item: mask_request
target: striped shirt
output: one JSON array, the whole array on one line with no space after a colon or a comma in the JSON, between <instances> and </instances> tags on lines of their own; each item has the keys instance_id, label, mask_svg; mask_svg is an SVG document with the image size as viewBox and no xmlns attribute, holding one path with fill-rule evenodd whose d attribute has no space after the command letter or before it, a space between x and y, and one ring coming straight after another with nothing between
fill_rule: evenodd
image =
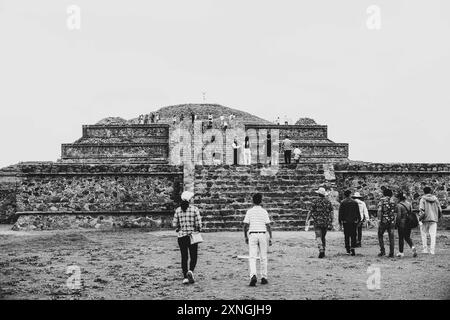
<instances>
[{"instance_id":1,"label":"striped shirt","mask_svg":"<svg viewBox=\"0 0 450 320\"><path fill-rule=\"evenodd\" d=\"M265 232L267 231L266 224L268 224L271 222L269 216L268 212L260 206L255 206L247 211L243 222L249 224L249 232Z\"/></svg>"},{"instance_id":2,"label":"striped shirt","mask_svg":"<svg viewBox=\"0 0 450 320\"><path fill-rule=\"evenodd\" d=\"M189 235L195 231L200 231L202 223L200 213L197 207L190 205L184 213L180 206L176 209L172 224L174 228L180 229L178 236L181 237Z\"/></svg>"}]
</instances>

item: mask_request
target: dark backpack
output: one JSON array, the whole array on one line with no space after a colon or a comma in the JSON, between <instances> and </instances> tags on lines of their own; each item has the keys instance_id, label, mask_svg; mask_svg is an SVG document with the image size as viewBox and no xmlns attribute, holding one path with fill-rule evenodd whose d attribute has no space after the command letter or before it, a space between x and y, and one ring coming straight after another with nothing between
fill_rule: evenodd
<instances>
[{"instance_id":1,"label":"dark backpack","mask_svg":"<svg viewBox=\"0 0 450 320\"><path fill-rule=\"evenodd\" d=\"M411 208L407 208L404 204L400 203L407 211L405 220L405 224L408 228L412 229L416 228L419 224L419 222L417 216L417 215L412 212Z\"/></svg>"},{"instance_id":2,"label":"dark backpack","mask_svg":"<svg viewBox=\"0 0 450 320\"><path fill-rule=\"evenodd\" d=\"M396 214L396 204L390 201L390 199L383 199L382 201L381 214L381 223L384 224L392 224L395 222Z\"/></svg>"}]
</instances>

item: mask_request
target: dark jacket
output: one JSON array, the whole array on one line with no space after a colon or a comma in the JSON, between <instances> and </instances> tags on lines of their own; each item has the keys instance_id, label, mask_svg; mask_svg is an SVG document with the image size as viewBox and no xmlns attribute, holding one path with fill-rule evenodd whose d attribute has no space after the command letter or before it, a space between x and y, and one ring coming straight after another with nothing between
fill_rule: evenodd
<instances>
[{"instance_id":1,"label":"dark jacket","mask_svg":"<svg viewBox=\"0 0 450 320\"><path fill-rule=\"evenodd\" d=\"M361 221L361 217L359 209L358 203L352 199L346 198L341 202L339 209L339 223L358 223Z\"/></svg>"},{"instance_id":2,"label":"dark jacket","mask_svg":"<svg viewBox=\"0 0 450 320\"><path fill-rule=\"evenodd\" d=\"M412 207L410 203L406 201L402 201L397 204L397 206L396 227L399 228L403 229L407 228L406 222L406 218L408 214L408 213L412 211Z\"/></svg>"}]
</instances>

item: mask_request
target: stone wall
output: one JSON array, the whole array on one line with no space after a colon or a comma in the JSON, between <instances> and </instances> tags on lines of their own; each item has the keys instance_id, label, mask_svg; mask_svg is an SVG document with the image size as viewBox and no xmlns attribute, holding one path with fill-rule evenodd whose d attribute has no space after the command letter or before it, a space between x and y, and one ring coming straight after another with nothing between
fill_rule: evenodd
<instances>
[{"instance_id":1,"label":"stone wall","mask_svg":"<svg viewBox=\"0 0 450 320\"><path fill-rule=\"evenodd\" d=\"M17 190L20 180L17 176L17 166L11 166L0 170L0 224L6 224L14 222L14 215L16 211L16 198Z\"/></svg>"},{"instance_id":2,"label":"stone wall","mask_svg":"<svg viewBox=\"0 0 450 320\"><path fill-rule=\"evenodd\" d=\"M86 143L70 144L62 144L62 159L97 159L110 158L115 159L138 158L145 160L163 160L168 158L168 143L158 143L125 143L91 144Z\"/></svg>"},{"instance_id":3,"label":"stone wall","mask_svg":"<svg viewBox=\"0 0 450 320\"><path fill-rule=\"evenodd\" d=\"M5 186L0 187L0 224L6 224L14 222L14 215L16 211L16 187L12 185L7 187Z\"/></svg>"},{"instance_id":4,"label":"stone wall","mask_svg":"<svg viewBox=\"0 0 450 320\"><path fill-rule=\"evenodd\" d=\"M149 215L156 216L173 215L174 206L178 200L183 187L183 174L182 167L150 164L90 164L31 163L20 165L22 180L17 193L17 211L20 216L34 216L49 215L63 218L68 215L78 215L82 216L100 214L107 216L116 213L145 216ZM60 222L55 222L53 227L57 228ZM26 217L22 218L17 222L21 224Z\"/></svg>"},{"instance_id":5,"label":"stone wall","mask_svg":"<svg viewBox=\"0 0 450 320\"><path fill-rule=\"evenodd\" d=\"M382 186L392 189L395 193L402 190L410 202L412 202L414 210L417 210L420 198L423 194L423 187L430 186L433 190L434 194L438 197L442 207L445 211L446 217L440 227L450 227L450 219L447 217L450 212L449 203L450 181L450 164L394 164L372 163L355 164L349 163L334 164L334 173L336 177L336 183L339 190L341 199L344 190L349 189L353 191L358 191L363 194L367 205L372 214L376 213L378 202L382 195Z\"/></svg>"},{"instance_id":6,"label":"stone wall","mask_svg":"<svg viewBox=\"0 0 450 320\"><path fill-rule=\"evenodd\" d=\"M169 155L169 124L155 124L147 125L111 124L109 125L83 125L83 136L74 143L66 144L62 144L61 157L61 162L82 162L86 163L91 162L115 162L119 163L123 161L132 162L145 161L151 163L166 163Z\"/></svg>"}]
</instances>

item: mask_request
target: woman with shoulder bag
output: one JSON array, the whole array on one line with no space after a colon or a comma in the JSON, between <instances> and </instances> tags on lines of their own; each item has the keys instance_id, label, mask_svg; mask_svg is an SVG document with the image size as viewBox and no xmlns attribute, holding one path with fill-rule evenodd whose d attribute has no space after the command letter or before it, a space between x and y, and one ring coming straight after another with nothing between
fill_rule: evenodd
<instances>
[{"instance_id":1,"label":"woman with shoulder bag","mask_svg":"<svg viewBox=\"0 0 450 320\"><path fill-rule=\"evenodd\" d=\"M416 249L413 245L411 238L411 226L408 220L408 215L412 214L412 205L406 199L405 195L401 192L399 192L396 197L398 198L397 211L396 226L398 230L399 240L399 252L396 257L403 257L404 255L403 251L404 247L404 241L410 246L413 251L413 256L417 257Z\"/></svg>"},{"instance_id":2,"label":"woman with shoulder bag","mask_svg":"<svg viewBox=\"0 0 450 320\"><path fill-rule=\"evenodd\" d=\"M181 194L181 206L176 209L173 221L173 225L178 233L178 243L181 254L181 261L183 276L183 284L194 283L195 281L193 272L197 263L198 243L202 241L200 233L201 229L201 217L198 208L190 203L190 202L194 195L192 192L186 191ZM188 267L188 259L190 255L189 270Z\"/></svg>"}]
</instances>

